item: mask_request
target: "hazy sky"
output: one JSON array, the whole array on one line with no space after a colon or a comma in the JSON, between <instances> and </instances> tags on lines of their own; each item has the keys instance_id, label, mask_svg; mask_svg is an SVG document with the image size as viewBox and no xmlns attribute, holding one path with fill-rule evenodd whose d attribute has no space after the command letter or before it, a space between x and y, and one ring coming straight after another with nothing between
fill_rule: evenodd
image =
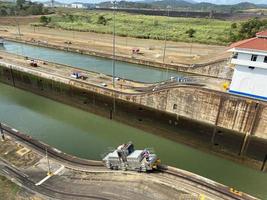
<instances>
[{"instance_id":1,"label":"hazy sky","mask_svg":"<svg viewBox=\"0 0 267 200\"><path fill-rule=\"evenodd\" d=\"M218 4L233 4L243 2L249 2L257 4L267 4L267 0L193 0L196 2L208 2ZM110 1L108 0L55 0L63 3L79 2L90 3L96 3L106 1ZM129 1L142 1L140 0L126 0ZM50 1L48 0L38 0L41 1Z\"/></svg>"},{"instance_id":2,"label":"hazy sky","mask_svg":"<svg viewBox=\"0 0 267 200\"><path fill-rule=\"evenodd\" d=\"M234 4L242 2L250 2L256 4L267 4L267 0L195 0L193 1L200 2L208 2L218 4Z\"/></svg>"}]
</instances>

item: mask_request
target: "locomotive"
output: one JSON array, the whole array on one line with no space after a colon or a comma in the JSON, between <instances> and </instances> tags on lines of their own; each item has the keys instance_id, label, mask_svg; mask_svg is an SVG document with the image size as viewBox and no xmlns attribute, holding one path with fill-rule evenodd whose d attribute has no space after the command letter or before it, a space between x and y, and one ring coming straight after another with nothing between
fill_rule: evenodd
<instances>
[{"instance_id":1,"label":"locomotive","mask_svg":"<svg viewBox=\"0 0 267 200\"><path fill-rule=\"evenodd\" d=\"M133 145L132 142L128 142L127 144L123 144L117 147L117 149L107 154L103 159L103 161L105 165L108 169L115 170L128 170L141 172L145 172L152 171L155 169L157 169L160 163L160 159L158 159L157 155L153 153L151 153L148 149L140 150L135 150Z\"/></svg>"}]
</instances>

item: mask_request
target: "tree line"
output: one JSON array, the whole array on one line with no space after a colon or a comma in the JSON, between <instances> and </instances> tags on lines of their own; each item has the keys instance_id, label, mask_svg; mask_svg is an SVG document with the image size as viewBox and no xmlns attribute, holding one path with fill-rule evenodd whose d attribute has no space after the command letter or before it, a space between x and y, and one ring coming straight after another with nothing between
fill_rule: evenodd
<instances>
[{"instance_id":1,"label":"tree line","mask_svg":"<svg viewBox=\"0 0 267 200\"><path fill-rule=\"evenodd\" d=\"M245 39L251 38L256 36L256 33L265 30L267 30L267 19L262 19L254 18L247 21L243 22L239 24L235 23L232 24L231 27L229 34L229 38L230 42L233 42Z\"/></svg>"},{"instance_id":2,"label":"tree line","mask_svg":"<svg viewBox=\"0 0 267 200\"><path fill-rule=\"evenodd\" d=\"M49 10L48 9L43 7L43 4L40 3L23 0L17 0L16 3L1 2L0 5L0 16L13 16L18 15L22 16L31 15L39 15L48 14L49 12Z\"/></svg>"}]
</instances>

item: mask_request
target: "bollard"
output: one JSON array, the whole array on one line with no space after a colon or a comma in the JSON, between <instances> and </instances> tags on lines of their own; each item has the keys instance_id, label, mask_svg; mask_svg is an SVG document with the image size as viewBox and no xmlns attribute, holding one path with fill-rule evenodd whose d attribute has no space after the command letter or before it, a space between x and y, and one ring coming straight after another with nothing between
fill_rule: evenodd
<instances>
[{"instance_id":1,"label":"bollard","mask_svg":"<svg viewBox=\"0 0 267 200\"><path fill-rule=\"evenodd\" d=\"M1 122L0 124L0 128L1 136L1 140L4 141L5 139L4 133Z\"/></svg>"},{"instance_id":2,"label":"bollard","mask_svg":"<svg viewBox=\"0 0 267 200\"><path fill-rule=\"evenodd\" d=\"M264 159L263 162L261 169L261 171L265 172L263 171L265 171L265 167L267 160L267 154L266 154Z\"/></svg>"},{"instance_id":3,"label":"bollard","mask_svg":"<svg viewBox=\"0 0 267 200\"><path fill-rule=\"evenodd\" d=\"M110 109L110 119L113 119L113 109Z\"/></svg>"}]
</instances>

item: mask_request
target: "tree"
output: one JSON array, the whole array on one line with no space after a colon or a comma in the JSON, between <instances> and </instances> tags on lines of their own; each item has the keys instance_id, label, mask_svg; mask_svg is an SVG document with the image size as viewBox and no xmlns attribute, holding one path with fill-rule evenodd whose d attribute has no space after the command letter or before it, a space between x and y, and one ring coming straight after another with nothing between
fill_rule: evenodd
<instances>
[{"instance_id":1,"label":"tree","mask_svg":"<svg viewBox=\"0 0 267 200\"><path fill-rule=\"evenodd\" d=\"M257 32L259 32L262 28L267 26L267 23L265 21L261 20L257 19L259 18L253 18L255 19L251 19L245 22L241 23L241 27L238 33L239 39L243 39L250 38L255 36Z\"/></svg>"},{"instance_id":2,"label":"tree","mask_svg":"<svg viewBox=\"0 0 267 200\"><path fill-rule=\"evenodd\" d=\"M187 34L189 38L191 38L190 52L190 56L192 52L192 45L193 47L192 42L192 40L194 36L194 35L196 32L196 30L191 28L187 30L186 33Z\"/></svg>"},{"instance_id":3,"label":"tree","mask_svg":"<svg viewBox=\"0 0 267 200\"><path fill-rule=\"evenodd\" d=\"M42 23L46 25L51 21L51 18L50 17L42 16L40 18L40 23Z\"/></svg>"},{"instance_id":4,"label":"tree","mask_svg":"<svg viewBox=\"0 0 267 200\"><path fill-rule=\"evenodd\" d=\"M196 33L196 30L191 28L189 29L185 32L188 36L189 38L193 38L195 33Z\"/></svg>"},{"instance_id":5,"label":"tree","mask_svg":"<svg viewBox=\"0 0 267 200\"><path fill-rule=\"evenodd\" d=\"M22 9L24 4L25 4L25 0L17 0L16 3L17 7L20 9Z\"/></svg>"},{"instance_id":6,"label":"tree","mask_svg":"<svg viewBox=\"0 0 267 200\"><path fill-rule=\"evenodd\" d=\"M231 29L236 29L237 27L237 23L232 23L231 25Z\"/></svg>"},{"instance_id":7,"label":"tree","mask_svg":"<svg viewBox=\"0 0 267 200\"><path fill-rule=\"evenodd\" d=\"M102 15L101 14L98 18L98 19L97 23L100 24L104 25L104 27L107 23L107 22L106 18Z\"/></svg>"},{"instance_id":8,"label":"tree","mask_svg":"<svg viewBox=\"0 0 267 200\"><path fill-rule=\"evenodd\" d=\"M8 14L6 10L6 8L1 8L0 11L0 16L7 16Z\"/></svg>"}]
</instances>

